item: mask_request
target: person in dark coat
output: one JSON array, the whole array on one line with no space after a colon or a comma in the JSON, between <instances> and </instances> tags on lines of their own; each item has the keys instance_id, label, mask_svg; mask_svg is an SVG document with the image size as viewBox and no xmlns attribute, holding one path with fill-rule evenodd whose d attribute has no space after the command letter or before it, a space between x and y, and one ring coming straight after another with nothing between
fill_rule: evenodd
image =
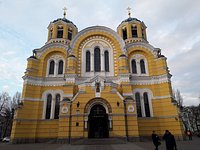
<instances>
[{"instance_id":1,"label":"person in dark coat","mask_svg":"<svg viewBox=\"0 0 200 150\"><path fill-rule=\"evenodd\" d=\"M154 132L156 131L153 131L152 134L152 140L155 147L155 150L158 150L158 146L161 144L159 136Z\"/></svg>"},{"instance_id":2,"label":"person in dark coat","mask_svg":"<svg viewBox=\"0 0 200 150\"><path fill-rule=\"evenodd\" d=\"M163 140L165 140L166 144L166 150L177 150L177 147L176 142L174 136L175 135L173 135L167 130L166 129L164 136L163 135Z\"/></svg>"}]
</instances>

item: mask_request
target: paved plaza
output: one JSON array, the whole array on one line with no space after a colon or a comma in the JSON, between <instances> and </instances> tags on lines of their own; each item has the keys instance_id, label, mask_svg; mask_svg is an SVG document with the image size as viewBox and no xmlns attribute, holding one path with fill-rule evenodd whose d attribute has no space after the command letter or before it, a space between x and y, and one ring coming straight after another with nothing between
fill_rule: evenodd
<instances>
[{"instance_id":1,"label":"paved plaza","mask_svg":"<svg viewBox=\"0 0 200 150\"><path fill-rule=\"evenodd\" d=\"M103 145L78 145L60 144L52 144L46 143L28 144L15 144L15 145L7 143L0 143L0 150L154 150L154 147L151 141L147 141L149 142L128 142L125 144L121 144ZM200 138L195 137L192 141L177 141L178 149L179 150L200 150ZM165 150L165 144L163 140L162 143L160 147L159 146L159 150Z\"/></svg>"}]
</instances>

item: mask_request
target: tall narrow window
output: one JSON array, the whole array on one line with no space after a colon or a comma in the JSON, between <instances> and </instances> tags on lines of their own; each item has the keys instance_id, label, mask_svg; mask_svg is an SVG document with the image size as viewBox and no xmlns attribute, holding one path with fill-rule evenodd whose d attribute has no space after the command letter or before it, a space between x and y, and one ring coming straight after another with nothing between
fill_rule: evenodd
<instances>
[{"instance_id":1,"label":"tall narrow window","mask_svg":"<svg viewBox=\"0 0 200 150\"><path fill-rule=\"evenodd\" d=\"M58 26L57 29L57 38L63 38L63 27L62 26Z\"/></svg>"},{"instance_id":2,"label":"tall narrow window","mask_svg":"<svg viewBox=\"0 0 200 150\"><path fill-rule=\"evenodd\" d=\"M138 117L142 117L141 105L140 94L141 93L136 93L135 96L136 100L137 114Z\"/></svg>"},{"instance_id":3,"label":"tall narrow window","mask_svg":"<svg viewBox=\"0 0 200 150\"><path fill-rule=\"evenodd\" d=\"M101 70L101 61L100 54L100 50L97 46L94 50L94 68L95 72L100 72Z\"/></svg>"},{"instance_id":4,"label":"tall narrow window","mask_svg":"<svg viewBox=\"0 0 200 150\"><path fill-rule=\"evenodd\" d=\"M58 94L56 95L55 108L54 119L59 119L59 117L60 105L59 106L60 102L60 94Z\"/></svg>"},{"instance_id":5,"label":"tall narrow window","mask_svg":"<svg viewBox=\"0 0 200 150\"><path fill-rule=\"evenodd\" d=\"M135 37L138 37L137 30L137 26L136 25L132 25L131 27L132 35L133 39Z\"/></svg>"},{"instance_id":6,"label":"tall narrow window","mask_svg":"<svg viewBox=\"0 0 200 150\"><path fill-rule=\"evenodd\" d=\"M145 63L143 59L141 61L140 59L140 64L141 72L142 74L146 74Z\"/></svg>"},{"instance_id":7,"label":"tall narrow window","mask_svg":"<svg viewBox=\"0 0 200 150\"><path fill-rule=\"evenodd\" d=\"M142 28L142 37L145 38L145 31L143 27Z\"/></svg>"},{"instance_id":8,"label":"tall narrow window","mask_svg":"<svg viewBox=\"0 0 200 150\"><path fill-rule=\"evenodd\" d=\"M51 39L53 35L53 29L50 29L50 34L49 38Z\"/></svg>"},{"instance_id":9,"label":"tall narrow window","mask_svg":"<svg viewBox=\"0 0 200 150\"><path fill-rule=\"evenodd\" d=\"M134 59L131 61L132 73L136 73L135 74L137 73L136 60Z\"/></svg>"},{"instance_id":10,"label":"tall narrow window","mask_svg":"<svg viewBox=\"0 0 200 150\"><path fill-rule=\"evenodd\" d=\"M72 28L69 28L68 31L68 39L71 40L72 40L72 32L73 32Z\"/></svg>"},{"instance_id":11,"label":"tall narrow window","mask_svg":"<svg viewBox=\"0 0 200 150\"><path fill-rule=\"evenodd\" d=\"M51 111L52 95L50 93L48 96L47 94L47 98L46 109L46 114L45 118L48 119L50 119Z\"/></svg>"},{"instance_id":12,"label":"tall narrow window","mask_svg":"<svg viewBox=\"0 0 200 150\"><path fill-rule=\"evenodd\" d=\"M63 61L61 59L59 62L58 70L58 74L63 74Z\"/></svg>"},{"instance_id":13,"label":"tall narrow window","mask_svg":"<svg viewBox=\"0 0 200 150\"><path fill-rule=\"evenodd\" d=\"M105 66L105 72L109 72L109 52L107 51L104 52Z\"/></svg>"},{"instance_id":14,"label":"tall narrow window","mask_svg":"<svg viewBox=\"0 0 200 150\"><path fill-rule=\"evenodd\" d=\"M55 64L54 60L52 60L50 61L49 70L49 75L50 75L54 74L54 70Z\"/></svg>"},{"instance_id":15,"label":"tall narrow window","mask_svg":"<svg viewBox=\"0 0 200 150\"><path fill-rule=\"evenodd\" d=\"M127 29L125 28L122 29L123 39L126 40L127 38Z\"/></svg>"},{"instance_id":16,"label":"tall narrow window","mask_svg":"<svg viewBox=\"0 0 200 150\"><path fill-rule=\"evenodd\" d=\"M86 53L86 72L90 72L90 52L88 50Z\"/></svg>"},{"instance_id":17,"label":"tall narrow window","mask_svg":"<svg viewBox=\"0 0 200 150\"><path fill-rule=\"evenodd\" d=\"M144 100L145 113L146 117L150 117L150 112L149 103L148 94L146 92L143 94Z\"/></svg>"}]
</instances>

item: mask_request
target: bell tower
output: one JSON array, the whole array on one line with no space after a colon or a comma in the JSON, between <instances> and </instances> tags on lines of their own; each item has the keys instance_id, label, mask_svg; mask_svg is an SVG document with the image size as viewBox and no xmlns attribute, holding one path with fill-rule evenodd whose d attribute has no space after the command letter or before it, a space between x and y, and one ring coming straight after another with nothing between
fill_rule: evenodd
<instances>
[{"instance_id":1,"label":"bell tower","mask_svg":"<svg viewBox=\"0 0 200 150\"><path fill-rule=\"evenodd\" d=\"M136 42L147 41L146 30L147 27L146 27L144 23L136 18L132 18L131 15L131 8L129 7L127 8L128 12L128 18L126 20L122 21L120 25L118 26L117 31L119 35L123 38L126 44L129 43Z\"/></svg>"},{"instance_id":2,"label":"bell tower","mask_svg":"<svg viewBox=\"0 0 200 150\"><path fill-rule=\"evenodd\" d=\"M67 14L67 8L65 7L64 6L63 11L64 9L63 18L59 18L50 23L48 27L48 39L46 44L51 43L57 43L55 42L62 43L69 43L78 32L78 29L74 23L66 18Z\"/></svg>"}]
</instances>

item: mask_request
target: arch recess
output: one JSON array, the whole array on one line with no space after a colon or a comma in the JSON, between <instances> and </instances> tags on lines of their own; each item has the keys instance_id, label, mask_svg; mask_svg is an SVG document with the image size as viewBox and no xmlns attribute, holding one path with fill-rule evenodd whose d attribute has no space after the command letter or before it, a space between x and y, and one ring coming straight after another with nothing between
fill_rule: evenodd
<instances>
[{"instance_id":1,"label":"arch recess","mask_svg":"<svg viewBox=\"0 0 200 150\"><path fill-rule=\"evenodd\" d=\"M93 106L97 105L101 105L106 109L106 113L109 114L113 113L112 112L112 109L110 104L104 99L100 98L93 98L95 99L91 99L86 105L84 111L85 114L90 114L90 112Z\"/></svg>"},{"instance_id":2,"label":"arch recess","mask_svg":"<svg viewBox=\"0 0 200 150\"><path fill-rule=\"evenodd\" d=\"M71 42L70 47L71 50L74 50L74 48L77 48L77 45L81 45L80 44L84 39L90 37L88 36L97 35L102 35L108 37L110 37L115 40L113 41L118 41L116 42L120 44L119 45L122 51L123 51L125 47L125 43L123 39L113 30L107 27L101 26L92 26L94 27L89 27L85 29L84 29L77 34L73 39Z\"/></svg>"}]
</instances>

